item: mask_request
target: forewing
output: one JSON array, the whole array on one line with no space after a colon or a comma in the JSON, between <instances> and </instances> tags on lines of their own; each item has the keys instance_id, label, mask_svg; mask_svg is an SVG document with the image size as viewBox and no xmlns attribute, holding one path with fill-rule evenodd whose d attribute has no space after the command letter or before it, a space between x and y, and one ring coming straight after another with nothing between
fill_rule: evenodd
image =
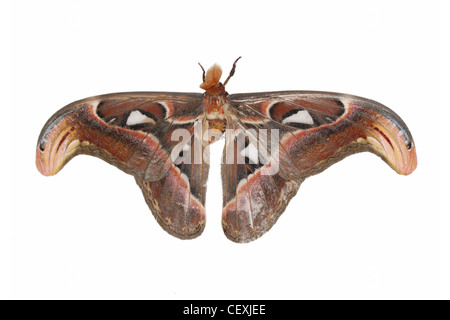
<instances>
[{"instance_id":1,"label":"forewing","mask_svg":"<svg viewBox=\"0 0 450 320\"><path fill-rule=\"evenodd\" d=\"M350 95L322 92L272 92L264 93L229 95L227 109L229 128L241 128L245 131L264 129L279 137L276 157L264 159L259 153L264 150L264 144L256 143L250 148L246 146L240 151L237 138L229 134L224 153L240 152L251 149L253 153L248 159L259 160L259 165L230 163L230 159L222 165L224 196L223 225L227 236L234 241L243 242L254 240L270 229L284 210L303 180L307 177L318 173L347 156L356 152L369 151L378 155L400 174L407 175L415 169L417 162L414 143L411 134L401 118L388 108L374 101ZM275 149L267 138L266 149ZM254 140L261 141L259 133Z\"/></svg>"},{"instance_id":2,"label":"forewing","mask_svg":"<svg viewBox=\"0 0 450 320\"><path fill-rule=\"evenodd\" d=\"M143 193L150 208L161 226L170 233L181 238L191 238L200 234L203 229L205 220L204 204L206 191L205 187L208 169L201 158L196 161L181 161L188 153L193 152L193 146L201 139L194 129L202 126L204 119L203 98L201 94L189 93L122 93L99 96L77 101L63 108L50 118L42 130L38 141L36 163L40 172L45 175L55 175L70 159L79 154L86 154L98 157L134 176ZM174 132L184 132L184 139L179 133L174 140Z\"/></svg>"}]
</instances>

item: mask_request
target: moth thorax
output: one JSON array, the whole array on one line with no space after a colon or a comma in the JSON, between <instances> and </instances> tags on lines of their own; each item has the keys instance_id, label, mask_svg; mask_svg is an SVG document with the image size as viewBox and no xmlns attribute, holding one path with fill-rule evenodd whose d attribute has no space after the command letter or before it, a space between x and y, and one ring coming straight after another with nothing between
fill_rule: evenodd
<instances>
[{"instance_id":1,"label":"moth thorax","mask_svg":"<svg viewBox=\"0 0 450 320\"><path fill-rule=\"evenodd\" d=\"M223 106L225 105L226 101L226 97L227 93L224 91L220 93L216 94L211 94L207 91L205 94L204 106L207 113L207 118L213 118L219 115L223 115L224 111Z\"/></svg>"}]
</instances>

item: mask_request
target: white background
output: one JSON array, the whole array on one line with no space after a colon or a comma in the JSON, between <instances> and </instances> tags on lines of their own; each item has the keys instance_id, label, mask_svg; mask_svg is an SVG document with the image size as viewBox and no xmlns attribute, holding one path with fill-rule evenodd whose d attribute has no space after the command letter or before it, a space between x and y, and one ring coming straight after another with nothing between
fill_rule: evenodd
<instances>
[{"instance_id":1,"label":"white background","mask_svg":"<svg viewBox=\"0 0 450 320\"><path fill-rule=\"evenodd\" d=\"M449 8L435 1L278 1L13 1L2 12L2 30L6 31L6 56L2 60L7 71L2 91L9 94L3 101L1 163L0 284L0 298L49 298L228 299L371 299L450 298L448 180L443 176L448 170L448 101L443 98L449 87L444 85L449 73L443 69L448 57L449 31L443 20L449 17ZM85 156L76 157L55 177L45 177L39 174L34 163L37 138L46 120L61 107L75 100L98 94L125 91L200 91L201 73L197 61L207 67L218 61L227 73L233 61L241 54L236 73L227 87L229 93L283 90L317 90L349 93L376 100L390 107L404 119L412 133L416 144L419 162L417 170L409 176L399 176L377 157L368 153L351 156L317 176L307 179L276 225L260 239L248 244L234 244L224 236L221 227L221 209L222 197L219 160L223 145L214 144L207 198L207 225L202 237L185 242L169 235L156 223L132 177L96 158Z\"/></svg>"}]
</instances>

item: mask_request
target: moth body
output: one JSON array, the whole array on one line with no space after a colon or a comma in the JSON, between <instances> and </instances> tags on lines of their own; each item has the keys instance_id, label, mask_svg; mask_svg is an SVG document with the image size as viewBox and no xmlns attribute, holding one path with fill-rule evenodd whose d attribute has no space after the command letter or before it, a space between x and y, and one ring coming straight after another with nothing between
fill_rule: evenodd
<instances>
[{"instance_id":1,"label":"moth body","mask_svg":"<svg viewBox=\"0 0 450 320\"><path fill-rule=\"evenodd\" d=\"M227 118L225 112L226 98L228 94L224 91L218 94L211 94L205 91L204 98L204 104L206 115L206 121L208 121L208 128L214 129L224 132L226 128Z\"/></svg>"}]
</instances>

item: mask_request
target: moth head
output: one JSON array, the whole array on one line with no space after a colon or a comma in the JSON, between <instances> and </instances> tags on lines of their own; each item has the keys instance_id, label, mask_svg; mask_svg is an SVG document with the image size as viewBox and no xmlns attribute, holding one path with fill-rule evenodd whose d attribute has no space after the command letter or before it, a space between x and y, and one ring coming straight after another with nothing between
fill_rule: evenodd
<instances>
[{"instance_id":1,"label":"moth head","mask_svg":"<svg viewBox=\"0 0 450 320\"><path fill-rule=\"evenodd\" d=\"M209 93L214 94L216 94L223 90L224 88L223 84L219 81L222 75L222 69L218 64L214 64L213 66L209 68L207 72L203 76L203 83L199 87L203 89Z\"/></svg>"},{"instance_id":2,"label":"moth head","mask_svg":"<svg viewBox=\"0 0 450 320\"><path fill-rule=\"evenodd\" d=\"M203 82L199 87L203 89L208 93L213 95L217 95L221 93L225 92L225 87L229 80L234 74L236 67L236 62L242 57L238 57L234 62L231 70L229 75L223 84L219 81L222 75L222 68L218 64L214 64L213 66L209 68L205 76L205 71L203 67L199 62L199 64L203 71Z\"/></svg>"}]
</instances>

